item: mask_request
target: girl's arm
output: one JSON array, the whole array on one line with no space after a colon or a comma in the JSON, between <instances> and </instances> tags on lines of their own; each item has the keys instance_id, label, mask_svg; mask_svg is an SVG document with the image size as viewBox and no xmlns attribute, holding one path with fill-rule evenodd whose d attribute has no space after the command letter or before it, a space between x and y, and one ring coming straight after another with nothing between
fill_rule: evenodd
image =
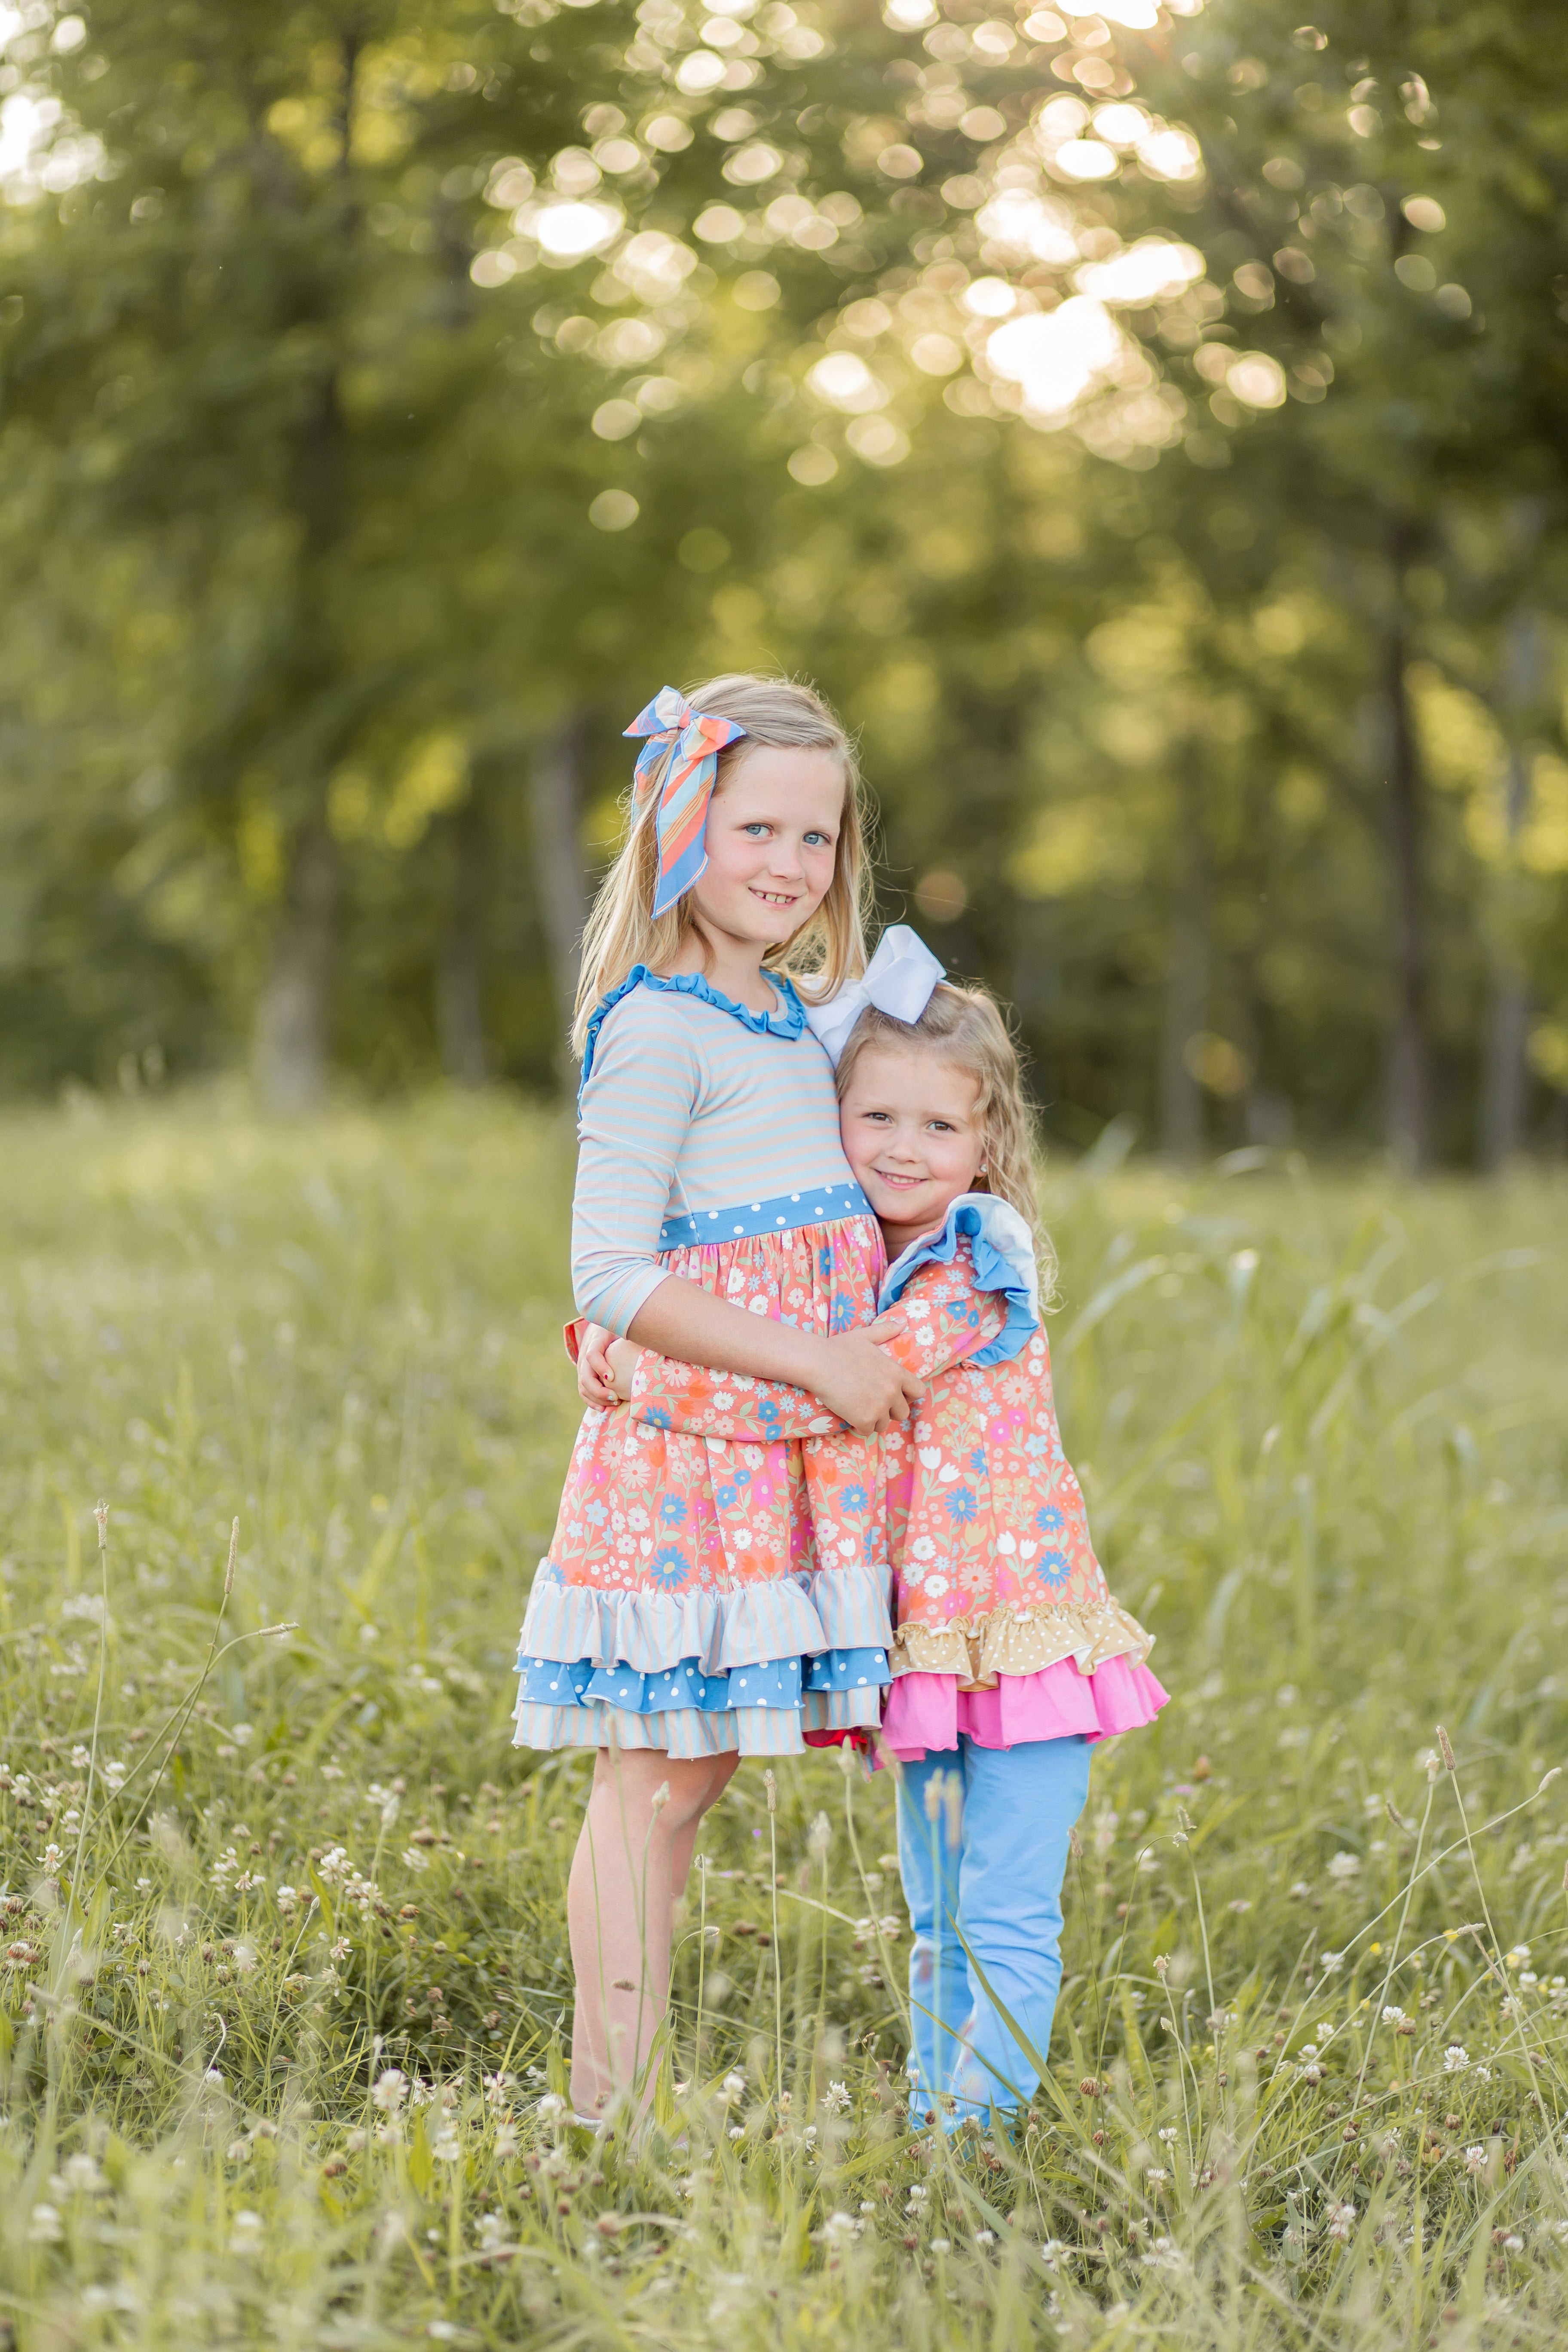
<instances>
[{"instance_id":1,"label":"girl's arm","mask_svg":"<svg viewBox=\"0 0 1568 2352\"><path fill-rule=\"evenodd\" d=\"M868 1433L905 1417L921 1384L859 1331L825 1339L732 1306L659 1265L657 1243L681 1146L701 1106L705 1079L693 1030L679 1008L639 987L616 1003L600 1029L593 1067L580 1103L580 1153L573 1217L573 1273L577 1306L586 1317L669 1357L784 1383L816 1393L839 1419Z\"/></svg>"},{"instance_id":2,"label":"girl's arm","mask_svg":"<svg viewBox=\"0 0 1568 2352\"><path fill-rule=\"evenodd\" d=\"M633 1419L707 1437L754 1442L826 1434L844 1426L820 1396L773 1381L746 1380L737 1386L731 1377L645 1349L632 1364L623 1357L614 1366L614 1391L631 1402ZM899 1305L865 1332L922 1388L926 1382L1000 1335L1006 1319L1005 1303L997 1294L975 1289L968 1244L963 1242L952 1264L927 1263L911 1276Z\"/></svg>"}]
</instances>

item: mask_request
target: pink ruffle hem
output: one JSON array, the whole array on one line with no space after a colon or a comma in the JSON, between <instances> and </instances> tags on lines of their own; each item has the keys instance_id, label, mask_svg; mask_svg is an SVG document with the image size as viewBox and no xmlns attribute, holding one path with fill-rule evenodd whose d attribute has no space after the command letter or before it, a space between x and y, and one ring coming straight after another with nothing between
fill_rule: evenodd
<instances>
[{"instance_id":1,"label":"pink ruffle hem","mask_svg":"<svg viewBox=\"0 0 1568 2352\"><path fill-rule=\"evenodd\" d=\"M956 1675L917 1672L896 1676L888 1696L881 1734L886 1745L901 1762L921 1761L928 1752L955 1750L962 1733L980 1747L996 1749L1068 1736L1080 1736L1093 1742L1149 1725L1170 1696L1149 1669L1120 1655L1105 1661L1090 1675L1080 1674L1070 1657L1027 1675L1002 1675L994 1688L960 1692Z\"/></svg>"}]
</instances>

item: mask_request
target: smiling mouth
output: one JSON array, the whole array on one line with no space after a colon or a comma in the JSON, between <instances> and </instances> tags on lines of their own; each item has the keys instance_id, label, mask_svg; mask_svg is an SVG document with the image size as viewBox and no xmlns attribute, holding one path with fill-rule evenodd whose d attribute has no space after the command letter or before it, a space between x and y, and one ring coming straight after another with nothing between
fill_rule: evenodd
<instances>
[{"instance_id":1,"label":"smiling mouth","mask_svg":"<svg viewBox=\"0 0 1568 2352\"><path fill-rule=\"evenodd\" d=\"M796 894L771 893L749 885L750 894L759 898L764 905L780 908L788 908L796 903Z\"/></svg>"},{"instance_id":2,"label":"smiling mouth","mask_svg":"<svg viewBox=\"0 0 1568 2352\"><path fill-rule=\"evenodd\" d=\"M880 1169L873 1169L872 1172L879 1181L896 1189L918 1187L931 1180L922 1175L902 1175Z\"/></svg>"}]
</instances>

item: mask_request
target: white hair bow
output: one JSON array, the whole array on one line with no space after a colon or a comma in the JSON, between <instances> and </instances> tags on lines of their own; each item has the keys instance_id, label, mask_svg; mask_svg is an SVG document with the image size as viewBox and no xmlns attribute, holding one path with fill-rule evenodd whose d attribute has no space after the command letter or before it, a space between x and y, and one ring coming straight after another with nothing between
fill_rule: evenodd
<instances>
[{"instance_id":1,"label":"white hair bow","mask_svg":"<svg viewBox=\"0 0 1568 2352\"><path fill-rule=\"evenodd\" d=\"M887 928L862 979L846 982L829 1001L805 1006L806 1022L823 1045L835 1066L859 1015L869 1005L904 1024L914 1024L924 1011L936 986L945 979L944 967L912 929L902 924Z\"/></svg>"}]
</instances>

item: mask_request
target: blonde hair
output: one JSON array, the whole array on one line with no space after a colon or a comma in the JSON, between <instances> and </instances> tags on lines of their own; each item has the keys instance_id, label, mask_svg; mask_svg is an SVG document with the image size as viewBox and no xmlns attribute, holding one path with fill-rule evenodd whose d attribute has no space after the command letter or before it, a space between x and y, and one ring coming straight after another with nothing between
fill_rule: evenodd
<instances>
[{"instance_id":1,"label":"blonde hair","mask_svg":"<svg viewBox=\"0 0 1568 2352\"><path fill-rule=\"evenodd\" d=\"M865 970L864 926L868 889L860 781L854 746L842 724L816 689L803 681L740 673L723 675L689 689L686 699L695 708L745 728L745 736L719 752L714 793L721 792L755 747L824 751L837 760L844 772L845 798L832 882L817 911L781 947L764 955L764 968L788 974L810 999L827 996ZM656 815L668 758L639 803L626 796L628 834L601 886L584 932L572 1045L581 1057L593 1010L638 963L666 971L695 925L690 891L657 919L651 913L658 872Z\"/></svg>"},{"instance_id":2,"label":"blonde hair","mask_svg":"<svg viewBox=\"0 0 1568 2352\"><path fill-rule=\"evenodd\" d=\"M1019 1053L999 1005L984 986L939 982L921 1015L910 1024L868 1005L851 1030L837 1064L837 1086L842 1100L860 1054L875 1046L927 1051L974 1077L978 1089L975 1109L981 1123L984 1152L978 1189L989 1191L1019 1213L1034 1236L1043 1303L1048 1303L1056 1281L1057 1261L1051 1243L1040 1225L1033 1139L1033 1114L1025 1093Z\"/></svg>"}]
</instances>

